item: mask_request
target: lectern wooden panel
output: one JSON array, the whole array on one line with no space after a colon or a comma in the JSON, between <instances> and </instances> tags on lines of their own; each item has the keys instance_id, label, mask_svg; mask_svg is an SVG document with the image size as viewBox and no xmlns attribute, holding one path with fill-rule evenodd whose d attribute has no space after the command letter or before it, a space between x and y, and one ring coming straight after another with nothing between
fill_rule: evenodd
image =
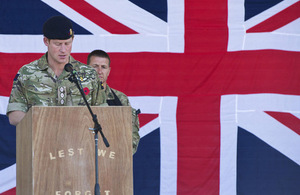
<instances>
[{"instance_id":1,"label":"lectern wooden panel","mask_svg":"<svg viewBox=\"0 0 300 195\"><path fill-rule=\"evenodd\" d=\"M92 119L87 107L32 107L17 127L17 195L87 195L94 194L95 176L95 147L94 134L88 129L94 127ZM110 148L106 148L99 133L98 150L98 157L100 193L106 195L133 195L132 150L132 134L131 111L130 107L97 107L93 106L92 110L98 116L98 120L102 127L103 132L110 144Z\"/></svg>"}]
</instances>

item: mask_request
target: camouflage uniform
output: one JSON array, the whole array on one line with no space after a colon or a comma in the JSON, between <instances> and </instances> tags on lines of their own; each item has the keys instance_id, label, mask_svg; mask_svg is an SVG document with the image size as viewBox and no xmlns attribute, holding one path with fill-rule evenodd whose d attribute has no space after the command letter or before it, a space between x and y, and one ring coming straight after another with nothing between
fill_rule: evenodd
<instances>
[{"instance_id":1,"label":"camouflage uniform","mask_svg":"<svg viewBox=\"0 0 300 195\"><path fill-rule=\"evenodd\" d=\"M133 155L137 150L138 144L140 139L139 132L139 120L137 112L133 107L132 110L132 133L133 151ZM113 93L114 92L120 101L123 107L124 106L131 106L128 98L125 94L117 90L110 88L107 84L105 92L107 101L114 100L115 98ZM111 91L113 90L113 92Z\"/></svg>"},{"instance_id":2,"label":"camouflage uniform","mask_svg":"<svg viewBox=\"0 0 300 195\"><path fill-rule=\"evenodd\" d=\"M7 113L14 111L21 111L26 112L33 106L83 106L85 103L75 83L72 83L68 80L70 73L64 70L58 78L54 73L52 69L48 67L47 58L47 53L39 59L21 67L14 80L9 102L7 109ZM99 79L95 70L74 59L71 55L69 61L73 66L73 68L78 72L78 76L81 80L81 84L86 95L87 100L90 105L99 105L106 102L104 90L101 90L101 86L99 84Z\"/></svg>"}]
</instances>

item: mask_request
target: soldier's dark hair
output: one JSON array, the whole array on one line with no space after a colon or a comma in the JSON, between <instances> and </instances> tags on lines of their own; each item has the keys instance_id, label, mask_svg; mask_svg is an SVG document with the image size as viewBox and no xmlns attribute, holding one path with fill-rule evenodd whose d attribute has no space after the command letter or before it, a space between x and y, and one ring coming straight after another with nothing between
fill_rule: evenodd
<instances>
[{"instance_id":1,"label":"soldier's dark hair","mask_svg":"<svg viewBox=\"0 0 300 195\"><path fill-rule=\"evenodd\" d=\"M107 58L109 61L109 67L111 62L109 55L104 51L102 50L94 50L88 55L87 60L87 64L89 65L92 55L93 56Z\"/></svg>"}]
</instances>

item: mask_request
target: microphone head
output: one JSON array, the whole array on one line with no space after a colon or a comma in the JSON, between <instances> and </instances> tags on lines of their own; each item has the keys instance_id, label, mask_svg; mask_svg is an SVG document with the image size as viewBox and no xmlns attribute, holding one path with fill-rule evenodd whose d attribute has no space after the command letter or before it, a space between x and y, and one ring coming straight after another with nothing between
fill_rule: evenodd
<instances>
[{"instance_id":1,"label":"microphone head","mask_svg":"<svg viewBox=\"0 0 300 195\"><path fill-rule=\"evenodd\" d=\"M64 70L68 72L72 72L73 71L73 67L72 64L68 63L67 63L64 68Z\"/></svg>"}]
</instances>

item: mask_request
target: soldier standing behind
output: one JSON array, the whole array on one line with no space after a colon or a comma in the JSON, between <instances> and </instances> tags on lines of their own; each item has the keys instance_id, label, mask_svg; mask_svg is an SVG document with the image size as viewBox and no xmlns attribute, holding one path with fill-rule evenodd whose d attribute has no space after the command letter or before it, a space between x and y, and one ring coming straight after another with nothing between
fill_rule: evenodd
<instances>
[{"instance_id":1,"label":"soldier standing behind","mask_svg":"<svg viewBox=\"0 0 300 195\"><path fill-rule=\"evenodd\" d=\"M68 63L72 64L78 75L81 80L81 84L86 96L88 103L93 106L97 106L106 102L105 94L101 87L99 79L95 70L76 60L70 55L72 49L72 45L74 37L73 27L71 21L67 18L63 16L54 16L47 20L43 25L44 43L47 46L48 50L41 58L21 67L14 80L7 110L10 124L17 125L32 106L80 106L85 105L84 101L76 85L68 80L70 73L64 70L64 66Z\"/></svg>"},{"instance_id":2,"label":"soldier standing behind","mask_svg":"<svg viewBox=\"0 0 300 195\"><path fill-rule=\"evenodd\" d=\"M113 89L108 86L107 81L111 69L110 64L110 58L108 54L104 51L102 50L93 50L88 56L87 63L88 65L94 67L97 72L102 83L105 91L107 104L111 106L131 106L128 97L123 93L117 90ZM138 115L137 111L133 108L132 109L132 131L133 151L133 155L137 150L138 144L140 139L139 132L139 122Z\"/></svg>"}]
</instances>

